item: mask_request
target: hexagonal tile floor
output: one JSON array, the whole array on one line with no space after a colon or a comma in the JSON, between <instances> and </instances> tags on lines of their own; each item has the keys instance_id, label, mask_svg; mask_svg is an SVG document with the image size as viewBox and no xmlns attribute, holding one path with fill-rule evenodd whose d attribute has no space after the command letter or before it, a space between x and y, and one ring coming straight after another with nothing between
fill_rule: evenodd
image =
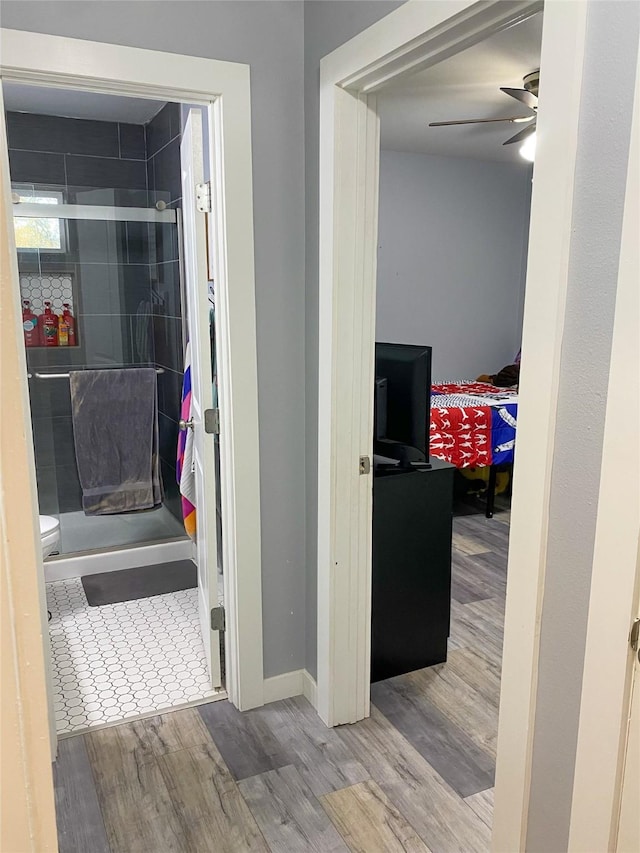
<instances>
[{"instance_id":1,"label":"hexagonal tile floor","mask_svg":"<svg viewBox=\"0 0 640 853\"><path fill-rule=\"evenodd\" d=\"M48 607L52 614L50 629L56 722L58 735L183 704L216 695L210 688L197 611L197 589L192 589L144 599L97 607L88 606L80 578L46 584Z\"/></svg>"}]
</instances>

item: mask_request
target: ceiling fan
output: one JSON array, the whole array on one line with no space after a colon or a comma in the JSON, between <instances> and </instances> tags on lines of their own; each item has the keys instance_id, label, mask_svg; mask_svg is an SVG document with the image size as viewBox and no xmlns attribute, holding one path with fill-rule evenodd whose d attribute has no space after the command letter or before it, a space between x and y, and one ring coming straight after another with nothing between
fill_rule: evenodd
<instances>
[{"instance_id":1,"label":"ceiling fan","mask_svg":"<svg viewBox=\"0 0 640 853\"><path fill-rule=\"evenodd\" d=\"M524 88L520 89L505 87L501 87L500 90L518 101L531 111L531 115L490 119L470 119L435 122L428 123L430 127L435 127L481 123L511 122L513 123L528 122L528 126L505 141L502 145L507 145L522 142L533 134L536 128L539 80L539 69L526 75L523 79Z\"/></svg>"}]
</instances>

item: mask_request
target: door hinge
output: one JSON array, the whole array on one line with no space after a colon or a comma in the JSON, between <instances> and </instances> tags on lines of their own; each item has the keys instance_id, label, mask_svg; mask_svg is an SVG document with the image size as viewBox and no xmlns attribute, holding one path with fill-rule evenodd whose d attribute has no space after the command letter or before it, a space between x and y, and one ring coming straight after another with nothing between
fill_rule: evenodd
<instances>
[{"instance_id":1,"label":"door hinge","mask_svg":"<svg viewBox=\"0 0 640 853\"><path fill-rule=\"evenodd\" d=\"M640 618L636 618L633 623L631 629L629 637L629 642L631 646L634 651L638 651L640 647Z\"/></svg>"},{"instance_id":2,"label":"door hinge","mask_svg":"<svg viewBox=\"0 0 640 853\"><path fill-rule=\"evenodd\" d=\"M206 433L220 435L220 423L219 408L214 409L206 409L204 412L204 429Z\"/></svg>"},{"instance_id":3,"label":"door hinge","mask_svg":"<svg viewBox=\"0 0 640 853\"><path fill-rule=\"evenodd\" d=\"M366 475L370 473L371 467L371 462L369 456L360 456L359 461L359 475Z\"/></svg>"},{"instance_id":4,"label":"door hinge","mask_svg":"<svg viewBox=\"0 0 640 853\"><path fill-rule=\"evenodd\" d=\"M198 211L208 213L212 212L211 189L211 184L209 181L204 183L200 183L196 185L196 207Z\"/></svg>"},{"instance_id":5,"label":"door hinge","mask_svg":"<svg viewBox=\"0 0 640 853\"><path fill-rule=\"evenodd\" d=\"M219 606L211 609L211 629L215 631L225 631L225 612L223 606Z\"/></svg>"}]
</instances>

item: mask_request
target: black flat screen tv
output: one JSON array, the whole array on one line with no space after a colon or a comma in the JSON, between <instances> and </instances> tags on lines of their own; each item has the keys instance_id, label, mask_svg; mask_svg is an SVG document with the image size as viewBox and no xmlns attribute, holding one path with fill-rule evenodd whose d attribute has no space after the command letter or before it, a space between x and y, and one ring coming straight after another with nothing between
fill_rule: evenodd
<instances>
[{"instance_id":1,"label":"black flat screen tv","mask_svg":"<svg viewBox=\"0 0 640 853\"><path fill-rule=\"evenodd\" d=\"M397 460L404 464L429 463L429 439L432 347L402 344L376 343L375 362L376 392L376 432L373 452ZM386 390L386 406L381 398L380 390L383 385ZM384 435L379 427L384 423ZM381 409L384 405L384 415Z\"/></svg>"}]
</instances>

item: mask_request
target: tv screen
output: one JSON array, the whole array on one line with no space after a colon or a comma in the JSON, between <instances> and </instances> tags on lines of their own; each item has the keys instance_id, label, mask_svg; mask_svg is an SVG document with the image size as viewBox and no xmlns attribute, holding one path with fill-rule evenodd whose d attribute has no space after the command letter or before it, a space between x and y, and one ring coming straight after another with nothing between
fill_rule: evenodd
<instances>
[{"instance_id":1,"label":"tv screen","mask_svg":"<svg viewBox=\"0 0 640 853\"><path fill-rule=\"evenodd\" d=\"M412 461L429 462L429 438L431 375L431 347L402 344L376 343L376 360L375 371L377 388L380 380L386 380L386 414L384 436L376 435L376 441L384 437L387 455L393 455L392 445L418 450L419 456L413 455ZM376 419L379 426L381 417L376 393Z\"/></svg>"}]
</instances>

